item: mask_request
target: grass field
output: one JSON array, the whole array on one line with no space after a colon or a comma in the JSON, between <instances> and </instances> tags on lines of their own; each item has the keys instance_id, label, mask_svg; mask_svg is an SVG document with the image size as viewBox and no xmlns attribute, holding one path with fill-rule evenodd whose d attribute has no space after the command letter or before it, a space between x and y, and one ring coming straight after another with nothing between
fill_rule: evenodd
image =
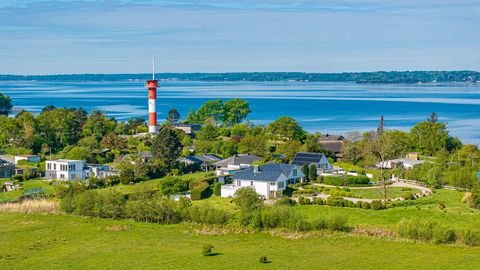
<instances>
[{"instance_id":1,"label":"grass field","mask_svg":"<svg viewBox=\"0 0 480 270\"><path fill-rule=\"evenodd\" d=\"M353 189L349 190L360 197L361 195L361 198L374 199L383 199L383 190L382 186L377 188ZM389 199L402 197L403 196L407 193L420 193L420 190L414 188L394 187L389 187L387 190L387 196Z\"/></svg>"},{"instance_id":2,"label":"grass field","mask_svg":"<svg viewBox=\"0 0 480 270\"><path fill-rule=\"evenodd\" d=\"M46 196L54 193L54 186L50 185L49 182L42 180L29 180L20 183L22 189L9 192L0 192L0 203L15 200L22 196L25 190L33 188L42 188L45 192ZM2 186L4 182L5 181L1 181L0 186Z\"/></svg>"},{"instance_id":3,"label":"grass field","mask_svg":"<svg viewBox=\"0 0 480 270\"><path fill-rule=\"evenodd\" d=\"M308 205L296 206L299 212L312 219L321 216L327 216L340 213L349 216L349 225L373 226L380 226L390 228L394 226L403 218L409 218L418 217L435 219L457 230L464 229L480 230L480 211L471 209L465 204L460 202L465 192L446 190L442 189L437 191L432 195L414 200L404 202L412 205L404 206L398 206L384 210L370 210L351 208L328 207L313 205ZM447 207L442 210L438 205L443 204Z\"/></svg>"},{"instance_id":4,"label":"grass field","mask_svg":"<svg viewBox=\"0 0 480 270\"><path fill-rule=\"evenodd\" d=\"M154 179L130 185L121 184L111 187L103 189L99 191L112 189L127 195L136 191L147 190L158 190L159 183L165 178L161 178L157 179ZM181 179L188 180L194 180L206 178L212 172L200 172L198 173L188 174L177 176L176 177Z\"/></svg>"},{"instance_id":5,"label":"grass field","mask_svg":"<svg viewBox=\"0 0 480 270\"><path fill-rule=\"evenodd\" d=\"M289 239L285 237L273 236L267 232L241 234L209 235L198 233L192 225L161 225L59 215L26 215L7 213L1 213L0 218L0 245L3 249L0 253L0 269L185 269L408 269L413 267L417 269L478 269L480 265L480 249L457 246L442 246L394 240L362 237L341 233L328 234L324 236L313 235L303 239ZM204 244L213 244L217 256L205 257L200 254ZM266 255L271 262L267 264L257 263L261 255Z\"/></svg>"}]
</instances>

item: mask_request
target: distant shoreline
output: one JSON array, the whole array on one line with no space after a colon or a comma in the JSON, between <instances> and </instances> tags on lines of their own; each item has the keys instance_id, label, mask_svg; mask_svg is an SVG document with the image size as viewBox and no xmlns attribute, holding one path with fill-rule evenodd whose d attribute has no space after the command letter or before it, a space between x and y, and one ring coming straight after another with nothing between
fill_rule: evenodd
<instances>
[{"instance_id":1,"label":"distant shoreline","mask_svg":"<svg viewBox=\"0 0 480 270\"><path fill-rule=\"evenodd\" d=\"M230 82L246 81L255 82L282 82L352 82L362 84L412 84L425 83L448 82L461 82L480 83L480 72L472 71L379 71L377 72L356 72L334 73L317 73L295 72L240 72L218 73L158 73L154 76L159 80L178 81L207 81ZM121 81L144 80L150 79L152 74L68 74L46 75L0 75L0 81L70 81L74 82L101 81Z\"/></svg>"}]
</instances>

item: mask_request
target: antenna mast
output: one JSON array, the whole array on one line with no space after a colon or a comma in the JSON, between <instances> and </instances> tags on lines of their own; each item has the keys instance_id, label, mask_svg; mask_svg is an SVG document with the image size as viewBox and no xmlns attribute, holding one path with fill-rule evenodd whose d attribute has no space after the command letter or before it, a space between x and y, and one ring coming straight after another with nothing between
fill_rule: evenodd
<instances>
[{"instance_id":1,"label":"antenna mast","mask_svg":"<svg viewBox=\"0 0 480 270\"><path fill-rule=\"evenodd\" d=\"M153 56L152 57L152 80L155 80L155 60Z\"/></svg>"}]
</instances>

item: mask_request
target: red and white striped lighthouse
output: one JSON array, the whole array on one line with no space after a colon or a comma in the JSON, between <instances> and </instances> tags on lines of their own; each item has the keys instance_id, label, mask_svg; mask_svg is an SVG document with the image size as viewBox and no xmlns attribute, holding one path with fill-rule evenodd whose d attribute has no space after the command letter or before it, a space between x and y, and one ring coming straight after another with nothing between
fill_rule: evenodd
<instances>
[{"instance_id":1,"label":"red and white striped lighthouse","mask_svg":"<svg viewBox=\"0 0 480 270\"><path fill-rule=\"evenodd\" d=\"M152 80L147 80L146 83L146 88L148 88L148 116L149 133L152 134L156 134L158 130L157 123L156 101L157 93L158 82L155 78L155 67L154 58L152 61Z\"/></svg>"}]
</instances>

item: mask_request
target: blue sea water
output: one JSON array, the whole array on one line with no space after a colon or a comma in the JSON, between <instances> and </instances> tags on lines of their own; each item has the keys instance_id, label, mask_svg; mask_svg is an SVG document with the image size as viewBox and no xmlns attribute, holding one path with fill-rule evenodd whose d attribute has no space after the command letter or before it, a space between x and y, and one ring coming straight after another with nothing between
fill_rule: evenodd
<instances>
[{"instance_id":1,"label":"blue sea water","mask_svg":"<svg viewBox=\"0 0 480 270\"><path fill-rule=\"evenodd\" d=\"M247 119L259 125L266 124L281 116L291 116L297 119L306 130L342 134L355 130L363 131L376 129L380 116L384 115L386 128L408 130L416 123L427 118L431 112L437 112L441 121L447 122L451 134L459 137L467 143L480 143L480 83L439 83L412 85L396 84L369 84L318 82L203 82L181 81L161 81L157 101L158 119L164 119L170 108L177 108L182 116L186 116L190 109L196 109L207 100L218 99L243 98L250 102L252 112ZM33 112L40 112L44 106L51 105L58 107L82 107L88 110L99 109L119 120L123 120L133 117L147 117L147 92L142 81L98 82L54 82L32 81L0 81L0 92L11 97L17 111L23 109Z\"/></svg>"}]
</instances>

